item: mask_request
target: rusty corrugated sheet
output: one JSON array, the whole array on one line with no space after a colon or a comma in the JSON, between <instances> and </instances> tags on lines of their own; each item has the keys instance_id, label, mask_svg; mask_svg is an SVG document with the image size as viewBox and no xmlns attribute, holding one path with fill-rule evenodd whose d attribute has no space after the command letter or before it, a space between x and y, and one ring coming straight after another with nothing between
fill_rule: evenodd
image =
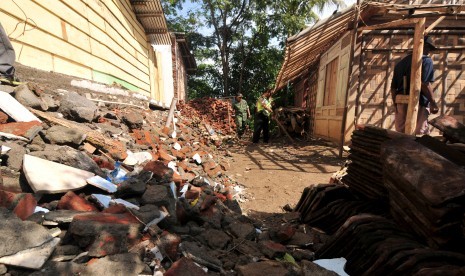
<instances>
[{"instance_id":1,"label":"rusty corrugated sheet","mask_svg":"<svg viewBox=\"0 0 465 276\"><path fill-rule=\"evenodd\" d=\"M137 18L144 28L147 36L152 44L161 45L171 45L171 41L165 17L160 0L130 0Z\"/></svg>"}]
</instances>

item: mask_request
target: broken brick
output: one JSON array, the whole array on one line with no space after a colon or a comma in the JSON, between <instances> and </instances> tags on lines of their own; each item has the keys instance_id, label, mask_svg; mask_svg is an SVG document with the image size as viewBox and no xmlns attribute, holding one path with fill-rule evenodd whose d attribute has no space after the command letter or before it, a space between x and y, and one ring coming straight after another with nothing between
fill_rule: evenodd
<instances>
[{"instance_id":1,"label":"broken brick","mask_svg":"<svg viewBox=\"0 0 465 276\"><path fill-rule=\"evenodd\" d=\"M7 122L9 118L9 116L5 113L1 111L0 112L0 124L4 124L7 123Z\"/></svg>"},{"instance_id":2,"label":"broken brick","mask_svg":"<svg viewBox=\"0 0 465 276\"><path fill-rule=\"evenodd\" d=\"M259 242L261 252L268 258L270 259L279 258L283 256L283 255L287 253L287 250L285 246L281 244L269 240L265 240Z\"/></svg>"},{"instance_id":3,"label":"broken brick","mask_svg":"<svg viewBox=\"0 0 465 276\"><path fill-rule=\"evenodd\" d=\"M0 206L1 206L13 211L20 219L24 220L34 213L34 211L37 205L37 201L32 194L24 193L16 193L0 190Z\"/></svg>"},{"instance_id":4,"label":"broken brick","mask_svg":"<svg viewBox=\"0 0 465 276\"><path fill-rule=\"evenodd\" d=\"M182 257L182 258L172 264L170 268L164 273L164 276L198 276L207 275L207 273L201 268L192 261L192 260L185 257Z\"/></svg>"},{"instance_id":5,"label":"broken brick","mask_svg":"<svg viewBox=\"0 0 465 276\"><path fill-rule=\"evenodd\" d=\"M0 132L3 132L8 133L27 138L31 140L39 133L42 129L41 123L36 121L31 121L29 122L15 122L3 124L0 124Z\"/></svg>"},{"instance_id":6,"label":"broken brick","mask_svg":"<svg viewBox=\"0 0 465 276\"><path fill-rule=\"evenodd\" d=\"M153 177L158 181L164 183L171 182L173 178L174 171L163 163L164 162L156 161L150 161L144 166L143 170L152 172L154 174Z\"/></svg>"},{"instance_id":7,"label":"broken brick","mask_svg":"<svg viewBox=\"0 0 465 276\"><path fill-rule=\"evenodd\" d=\"M69 191L61 198L57 206L57 209L71 210L78 211L84 211L88 212L93 211L98 211L98 209L91 203L85 199L77 195L73 192Z\"/></svg>"}]
</instances>

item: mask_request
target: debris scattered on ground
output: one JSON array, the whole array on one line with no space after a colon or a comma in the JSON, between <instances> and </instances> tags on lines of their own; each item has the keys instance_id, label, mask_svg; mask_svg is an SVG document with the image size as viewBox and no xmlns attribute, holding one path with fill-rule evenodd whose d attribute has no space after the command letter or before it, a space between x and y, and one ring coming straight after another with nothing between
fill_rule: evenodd
<instances>
[{"instance_id":1,"label":"debris scattered on ground","mask_svg":"<svg viewBox=\"0 0 465 276\"><path fill-rule=\"evenodd\" d=\"M144 110L130 106L101 102L97 105L86 99L87 95L64 90L40 89L40 84L26 84L16 90L20 95L0 91L0 98L8 98L8 107L15 106L13 111L5 107L0 126L5 135L1 135L0 213L4 222L0 228L0 236L9 236L0 246L0 268L11 274L26 273L34 275L84 274L165 275L203 274L260 275L265 271L271 275L278 275L326 270L308 262L313 260L314 252L326 238L325 234L300 224L297 213L279 214L273 222L256 220L243 215L238 202L244 197L242 186L227 175L233 161L224 144L234 133L234 122L229 120L232 110L230 104L220 100L208 99L180 105L170 128L165 127L168 112L160 110ZM15 114L28 114L26 119ZM42 92L36 94L30 87Z\"/></svg>"}]
</instances>

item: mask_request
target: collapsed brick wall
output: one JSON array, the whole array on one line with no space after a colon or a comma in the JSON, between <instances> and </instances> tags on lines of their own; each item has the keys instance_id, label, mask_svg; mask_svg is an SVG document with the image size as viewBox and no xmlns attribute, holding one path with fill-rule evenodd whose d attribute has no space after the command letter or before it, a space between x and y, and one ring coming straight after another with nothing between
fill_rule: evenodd
<instances>
[{"instance_id":1,"label":"collapsed brick wall","mask_svg":"<svg viewBox=\"0 0 465 276\"><path fill-rule=\"evenodd\" d=\"M390 94L390 85L392 78L394 66L398 62L411 51L413 43L412 35L406 34L368 34L363 37L363 48L361 58L359 100L360 110L358 124L370 124L389 129L394 129L394 111ZM433 60L435 72L435 81L433 85L435 92L435 98L440 108L438 115L445 114L455 117L460 122L464 122L465 100L465 76L461 71L465 62L465 49L452 49L453 46L465 46L465 40L461 32L445 34L431 34L434 42L444 48L430 53ZM430 116L431 120L436 116Z\"/></svg>"}]
</instances>

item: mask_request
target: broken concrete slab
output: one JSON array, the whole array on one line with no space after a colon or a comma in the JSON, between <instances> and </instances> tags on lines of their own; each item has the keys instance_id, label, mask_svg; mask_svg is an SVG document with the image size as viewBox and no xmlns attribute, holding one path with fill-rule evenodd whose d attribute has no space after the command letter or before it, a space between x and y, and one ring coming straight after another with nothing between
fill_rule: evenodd
<instances>
[{"instance_id":1,"label":"broken concrete slab","mask_svg":"<svg viewBox=\"0 0 465 276\"><path fill-rule=\"evenodd\" d=\"M131 129L140 129L143 125L144 121L144 117L141 114L137 113L127 113L122 116L122 121Z\"/></svg>"},{"instance_id":2,"label":"broken concrete slab","mask_svg":"<svg viewBox=\"0 0 465 276\"><path fill-rule=\"evenodd\" d=\"M27 122L36 121L40 123L42 122L26 108L9 94L0 90L0 109L7 114L17 122Z\"/></svg>"},{"instance_id":3,"label":"broken concrete slab","mask_svg":"<svg viewBox=\"0 0 465 276\"><path fill-rule=\"evenodd\" d=\"M93 159L83 152L68 146L64 146L52 145L46 144L44 149L39 151L31 152L30 155L69 166L86 171L88 171L101 176L105 176L105 174L98 165Z\"/></svg>"},{"instance_id":4,"label":"broken concrete slab","mask_svg":"<svg viewBox=\"0 0 465 276\"><path fill-rule=\"evenodd\" d=\"M22 221L5 208L0 208L0 218L2 222L0 225L0 236L2 237L2 241L0 244L0 257L10 256L30 248L35 248L49 242L53 239L49 232L46 228L31 221Z\"/></svg>"},{"instance_id":5,"label":"broken concrete slab","mask_svg":"<svg viewBox=\"0 0 465 276\"><path fill-rule=\"evenodd\" d=\"M46 131L45 135L45 139L52 144L63 145L67 145L77 147L82 144L86 137L85 133L77 129L73 129L58 125L56 125L51 127Z\"/></svg>"},{"instance_id":6,"label":"broken concrete slab","mask_svg":"<svg viewBox=\"0 0 465 276\"><path fill-rule=\"evenodd\" d=\"M63 96L61 100L61 104L58 110L58 112L62 113L66 118L73 120L77 122L91 122L97 117L98 107L91 101L75 92L69 92Z\"/></svg>"},{"instance_id":7,"label":"broken concrete slab","mask_svg":"<svg viewBox=\"0 0 465 276\"><path fill-rule=\"evenodd\" d=\"M17 101L27 107L30 107L36 109L42 109L41 106L42 105L41 101L33 92L29 90L27 84L22 84L18 86L17 86L14 91L14 96Z\"/></svg>"},{"instance_id":8,"label":"broken concrete slab","mask_svg":"<svg viewBox=\"0 0 465 276\"><path fill-rule=\"evenodd\" d=\"M45 221L52 222L54 222L56 226L57 225L63 224L67 224L71 223L74 217L78 215L85 215L96 214L93 212L86 212L71 210L54 210L56 211L51 211L46 213L44 216Z\"/></svg>"},{"instance_id":9,"label":"broken concrete slab","mask_svg":"<svg viewBox=\"0 0 465 276\"><path fill-rule=\"evenodd\" d=\"M163 185L151 185L149 186L148 186L145 192L142 196L141 201L142 204L152 204L158 206L166 206L170 205L171 202L174 202L174 199L169 188Z\"/></svg>"},{"instance_id":10,"label":"broken concrete slab","mask_svg":"<svg viewBox=\"0 0 465 276\"><path fill-rule=\"evenodd\" d=\"M93 173L64 165L25 154L23 161L23 171L29 184L34 191L34 192L49 193L60 193L78 189L84 187L87 183L85 180L95 175Z\"/></svg>"},{"instance_id":11,"label":"broken concrete slab","mask_svg":"<svg viewBox=\"0 0 465 276\"><path fill-rule=\"evenodd\" d=\"M2 158L2 162L5 162L7 167L12 170L15 171L20 171L20 170L22 166L23 158L24 154L26 154L26 150L22 142L4 142L2 146L2 150L5 147L9 148L9 150Z\"/></svg>"},{"instance_id":12,"label":"broken concrete slab","mask_svg":"<svg viewBox=\"0 0 465 276\"><path fill-rule=\"evenodd\" d=\"M60 241L60 238L53 238L53 239L39 246L34 248L30 248L16 253L17 254L1 257L0 259L0 263L7 265L9 265L31 269L40 269L48 259L53 252L55 248Z\"/></svg>"}]
</instances>

